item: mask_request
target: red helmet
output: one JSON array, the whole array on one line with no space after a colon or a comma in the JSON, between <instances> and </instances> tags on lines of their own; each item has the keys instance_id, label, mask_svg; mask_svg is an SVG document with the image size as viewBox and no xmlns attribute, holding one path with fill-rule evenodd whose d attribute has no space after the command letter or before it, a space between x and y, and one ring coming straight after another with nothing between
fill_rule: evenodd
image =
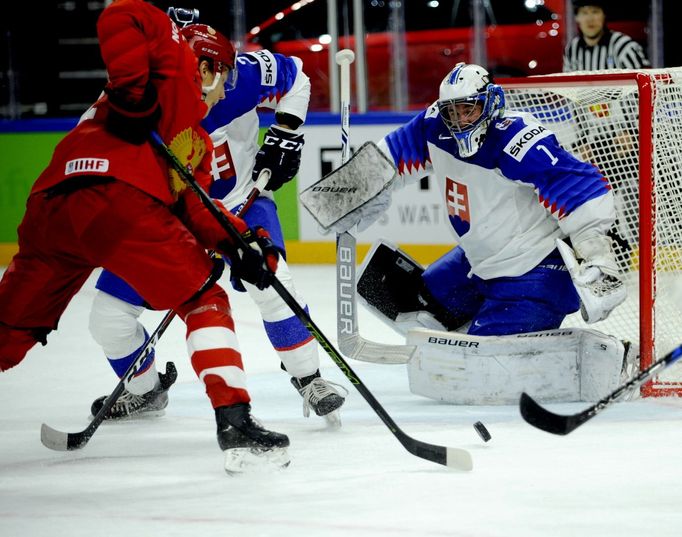
<instances>
[{"instance_id":1,"label":"red helmet","mask_svg":"<svg viewBox=\"0 0 682 537\"><path fill-rule=\"evenodd\" d=\"M180 30L183 35L198 58L206 57L214 61L214 72L221 73L227 68L230 72L235 72L236 52L231 42L223 35L210 26L203 24L190 24Z\"/></svg>"}]
</instances>

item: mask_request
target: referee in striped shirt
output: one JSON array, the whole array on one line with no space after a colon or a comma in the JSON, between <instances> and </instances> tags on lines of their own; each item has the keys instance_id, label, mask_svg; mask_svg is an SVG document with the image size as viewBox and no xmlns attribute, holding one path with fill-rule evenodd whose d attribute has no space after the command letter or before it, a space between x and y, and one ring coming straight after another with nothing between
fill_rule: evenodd
<instances>
[{"instance_id":1,"label":"referee in striped shirt","mask_svg":"<svg viewBox=\"0 0 682 537\"><path fill-rule=\"evenodd\" d=\"M609 117L615 113L635 118L638 113L636 99L631 96L620 103L607 101L601 104L589 106L575 116L578 138L572 145L572 150L583 159L597 166L608 179L614 190L616 205L620 213L627 200L638 199L638 150L639 144L636 123L625 126L612 123ZM571 40L565 49L563 67L563 72L617 69L636 69L649 68L650 64L641 46L630 37L620 32L610 31L606 25L605 0L573 0L576 21L579 27L580 35ZM608 234L623 248L630 251L637 243L638 231L635 224L619 219Z\"/></svg>"},{"instance_id":2,"label":"referee in striped shirt","mask_svg":"<svg viewBox=\"0 0 682 537\"><path fill-rule=\"evenodd\" d=\"M605 0L573 0L576 21L579 27L580 35L572 39L565 48L563 64L563 72L590 70L627 69L634 69L649 68L650 64L641 46L630 37L620 32L608 30L606 23Z\"/></svg>"}]
</instances>

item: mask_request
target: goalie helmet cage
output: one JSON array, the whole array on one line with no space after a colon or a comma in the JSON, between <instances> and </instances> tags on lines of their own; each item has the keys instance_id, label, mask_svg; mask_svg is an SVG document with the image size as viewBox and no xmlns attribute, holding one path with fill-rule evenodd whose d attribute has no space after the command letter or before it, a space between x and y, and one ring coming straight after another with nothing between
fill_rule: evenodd
<instances>
[{"instance_id":1,"label":"goalie helmet cage","mask_svg":"<svg viewBox=\"0 0 682 537\"><path fill-rule=\"evenodd\" d=\"M639 342L642 370L677 346L681 340L682 276L682 68L633 71L583 72L498 80L505 90L508 110L529 112L555 133L562 146L580 158L597 166L608 180L615 195L617 221L611 232L618 262L628 289L628 299L605 320L589 326L632 342ZM682 396L682 367L677 364L642 387L642 396ZM578 313L568 317L562 326L586 326Z\"/></svg>"}]
</instances>

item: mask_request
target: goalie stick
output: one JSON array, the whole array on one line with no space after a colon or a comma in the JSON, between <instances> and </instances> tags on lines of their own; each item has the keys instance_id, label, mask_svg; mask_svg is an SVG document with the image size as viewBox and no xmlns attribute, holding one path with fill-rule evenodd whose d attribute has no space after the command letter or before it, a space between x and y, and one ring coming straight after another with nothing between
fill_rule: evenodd
<instances>
[{"instance_id":1,"label":"goalie stick","mask_svg":"<svg viewBox=\"0 0 682 537\"><path fill-rule=\"evenodd\" d=\"M469 451L459 448L452 448L431 444L414 439L402 431L327 338L316 325L306 311L296 300L276 276L273 276L272 287L335 363L406 450L416 456L451 468L468 471L474 467ZM227 218L218 208L214 202L196 181L192 174L185 168L156 132L152 132L152 141L155 146L175 169L186 183L197 195L205 206L223 227L240 251L250 247L242 235L235 229Z\"/></svg>"},{"instance_id":2,"label":"goalie stick","mask_svg":"<svg viewBox=\"0 0 682 537\"><path fill-rule=\"evenodd\" d=\"M375 363L392 364L404 364L411 358L416 350L416 346L382 344L365 339L359 333L356 290L356 238L349 232L337 234L336 241L337 320L337 338L340 351L345 355L353 359ZM349 49L343 49L336 53L336 62L340 68L341 126L342 164L346 163L350 156L349 133L350 101L350 77L349 66L354 60L354 52Z\"/></svg>"},{"instance_id":3,"label":"goalie stick","mask_svg":"<svg viewBox=\"0 0 682 537\"><path fill-rule=\"evenodd\" d=\"M158 326L145 342L113 391L106 399L87 427L82 431L74 433L66 433L55 429L44 423L41 427L41 442L48 448L59 451L67 451L81 449L86 445L104 420L106 415L115 404L132 378L137 372L139 368L157 344L159 340L176 315L175 310L169 310ZM239 217L247 211L267 184L270 178L271 173L269 169L263 169L256 182L246 199L234 212ZM175 369L173 362L167 362L167 372Z\"/></svg>"},{"instance_id":4,"label":"goalie stick","mask_svg":"<svg viewBox=\"0 0 682 537\"><path fill-rule=\"evenodd\" d=\"M594 417L631 390L638 388L647 381L682 357L682 344L660 359L593 405L582 411L575 414L567 415L556 414L543 407L524 391L520 397L520 411L524 420L535 427L550 433L560 435L566 435Z\"/></svg>"}]
</instances>

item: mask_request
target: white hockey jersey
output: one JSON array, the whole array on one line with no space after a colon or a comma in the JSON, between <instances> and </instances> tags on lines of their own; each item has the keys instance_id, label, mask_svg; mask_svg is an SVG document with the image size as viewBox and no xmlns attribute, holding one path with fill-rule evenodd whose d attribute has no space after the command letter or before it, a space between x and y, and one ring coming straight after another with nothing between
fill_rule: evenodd
<instances>
[{"instance_id":1,"label":"white hockey jersey","mask_svg":"<svg viewBox=\"0 0 682 537\"><path fill-rule=\"evenodd\" d=\"M213 182L210 193L213 198L222 200L227 209L232 209L243 202L253 186L252 173L255 156L259 149L258 140L259 127L258 108L267 108L283 113L288 113L305 121L310 97L310 82L302 70L302 61L298 58L274 54L266 50L237 55L238 78L235 89L226 93L226 98L214 106L202 125L209 133L214 145L214 156L212 164ZM272 197L271 191L264 191L262 195Z\"/></svg>"},{"instance_id":2,"label":"white hockey jersey","mask_svg":"<svg viewBox=\"0 0 682 537\"><path fill-rule=\"evenodd\" d=\"M393 160L399 171L398 187L432 172L444 197L447 216L472 267L472 273L484 279L519 276L530 270L555 249L555 239L569 237L576 241L608 231L615 219L614 201L610 185L597 168L574 157L560 146L553 133L528 114L509 112L492 123L482 146L473 157L466 159L459 156L456 143L439 116L435 103L403 126L387 135L379 145Z\"/></svg>"}]
</instances>

